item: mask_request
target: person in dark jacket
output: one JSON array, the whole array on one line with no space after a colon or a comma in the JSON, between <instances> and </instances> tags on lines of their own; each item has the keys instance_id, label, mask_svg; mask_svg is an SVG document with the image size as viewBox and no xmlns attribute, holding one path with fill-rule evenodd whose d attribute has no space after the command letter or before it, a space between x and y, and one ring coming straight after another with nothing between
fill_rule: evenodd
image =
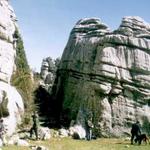
<instances>
[{"instance_id":1,"label":"person in dark jacket","mask_svg":"<svg viewBox=\"0 0 150 150\"><path fill-rule=\"evenodd\" d=\"M138 120L136 123L132 124L131 135L131 144L133 144L134 139L135 141L136 143L139 136L140 134L141 136L140 124Z\"/></svg>"},{"instance_id":2,"label":"person in dark jacket","mask_svg":"<svg viewBox=\"0 0 150 150\"><path fill-rule=\"evenodd\" d=\"M34 112L34 114L32 116L33 124L31 129L30 130L30 138L32 138L33 133L35 133L36 139L37 141L38 139L38 131L39 123L38 116L36 112Z\"/></svg>"}]
</instances>

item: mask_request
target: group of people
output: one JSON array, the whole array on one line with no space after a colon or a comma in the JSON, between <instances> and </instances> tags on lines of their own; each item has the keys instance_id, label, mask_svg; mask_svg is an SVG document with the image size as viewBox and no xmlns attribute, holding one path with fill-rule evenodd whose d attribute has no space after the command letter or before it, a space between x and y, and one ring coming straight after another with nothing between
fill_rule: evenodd
<instances>
[{"instance_id":1,"label":"group of people","mask_svg":"<svg viewBox=\"0 0 150 150\"><path fill-rule=\"evenodd\" d=\"M138 141L139 136L141 135L140 123L138 120L136 123L132 124L131 133L131 144L139 142L140 145L141 143L141 141ZM35 113L32 116L32 118L33 124L30 130L30 138L32 138L34 132L36 139L37 141L38 139L38 131L39 121L37 113L33 112ZM86 138L87 140L91 140L92 138L92 131L94 127L92 119L93 118L91 114L90 116L87 117L85 121L86 129ZM3 119L0 119L0 138L2 142L3 143L4 143L4 139L5 129L3 122Z\"/></svg>"},{"instance_id":2,"label":"group of people","mask_svg":"<svg viewBox=\"0 0 150 150\"><path fill-rule=\"evenodd\" d=\"M139 121L136 121L136 122L132 124L131 131L131 144L138 143L140 145L142 141L141 137L143 137L146 143L146 134L142 134L141 131L141 126ZM87 140L91 140L93 136L92 135L92 131L94 127L93 122L92 124L93 120L92 122L92 116L90 116L92 115L88 116L85 122L86 128L86 138Z\"/></svg>"},{"instance_id":3,"label":"group of people","mask_svg":"<svg viewBox=\"0 0 150 150\"><path fill-rule=\"evenodd\" d=\"M141 131L141 126L139 121L135 121L137 122L132 124L131 133L131 144L138 143L140 145L142 141L142 137L143 139L146 143L146 138L147 138L146 134L142 134ZM91 117L87 119L86 122L86 136L87 140L91 140L92 138L92 129L94 126L92 122L92 117Z\"/></svg>"},{"instance_id":4,"label":"group of people","mask_svg":"<svg viewBox=\"0 0 150 150\"><path fill-rule=\"evenodd\" d=\"M135 143L133 142L137 143L137 141L139 145L140 145L142 141L142 137L146 143L146 139L147 141L146 137L147 138L146 135L147 134L141 134L141 128L140 130L141 126L139 121L135 122L137 123L132 124L131 133L131 144Z\"/></svg>"},{"instance_id":5,"label":"group of people","mask_svg":"<svg viewBox=\"0 0 150 150\"><path fill-rule=\"evenodd\" d=\"M138 141L139 136L141 135L140 123L138 120L137 122L132 124L131 133L131 144L139 142L139 144L141 144L140 142L142 141ZM86 132L86 138L89 142L93 137L92 131L94 127L93 122L93 117L90 113L90 116L89 114L85 120ZM38 131L39 121L37 113L34 112L33 116L32 114L32 118L33 124L30 130L30 137L31 139L34 132L35 136L37 141L38 139ZM1 138L1 134L0 136Z\"/></svg>"}]
</instances>

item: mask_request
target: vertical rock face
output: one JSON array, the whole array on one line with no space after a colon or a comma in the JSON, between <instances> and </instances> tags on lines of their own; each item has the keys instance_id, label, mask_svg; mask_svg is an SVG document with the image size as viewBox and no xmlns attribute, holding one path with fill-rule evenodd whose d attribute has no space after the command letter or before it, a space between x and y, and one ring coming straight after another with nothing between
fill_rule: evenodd
<instances>
[{"instance_id":1,"label":"vertical rock face","mask_svg":"<svg viewBox=\"0 0 150 150\"><path fill-rule=\"evenodd\" d=\"M13 10L10 5L9 5L7 0L0 0L0 79L8 83L10 82L10 79L13 72L14 62L15 55L15 51L13 43L13 34L15 31L15 16Z\"/></svg>"},{"instance_id":2,"label":"vertical rock face","mask_svg":"<svg viewBox=\"0 0 150 150\"><path fill-rule=\"evenodd\" d=\"M144 127L150 120L150 25L140 18L138 17L125 17L117 30L111 32L108 27L96 18L80 20L75 26L71 32L69 40L63 54L55 83L55 87L54 94L58 101L62 117L67 114L69 116L68 120L75 120L84 127L85 125L85 119L89 113L93 113L93 122L95 126L95 129L100 136L119 136L130 133L131 124L138 119Z\"/></svg>"},{"instance_id":3,"label":"vertical rock face","mask_svg":"<svg viewBox=\"0 0 150 150\"><path fill-rule=\"evenodd\" d=\"M15 59L16 55L15 44L15 40L13 37L16 27L16 18L14 12L12 8L8 3L8 0L0 0L0 116L3 118L8 130L8 134L12 134L15 130L16 125L17 123L20 119L20 114L23 113L24 108L21 96L19 94L15 88L10 85L10 83L11 77L15 67Z\"/></svg>"}]
</instances>

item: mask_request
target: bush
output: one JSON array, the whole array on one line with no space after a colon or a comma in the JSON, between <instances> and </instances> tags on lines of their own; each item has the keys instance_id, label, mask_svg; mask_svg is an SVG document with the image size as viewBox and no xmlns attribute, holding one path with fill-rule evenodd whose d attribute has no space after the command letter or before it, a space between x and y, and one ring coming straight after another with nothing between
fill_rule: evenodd
<instances>
[{"instance_id":1,"label":"bush","mask_svg":"<svg viewBox=\"0 0 150 150\"><path fill-rule=\"evenodd\" d=\"M142 128L144 132L146 132L149 136L150 134L150 123L147 117L143 117L143 124Z\"/></svg>"}]
</instances>

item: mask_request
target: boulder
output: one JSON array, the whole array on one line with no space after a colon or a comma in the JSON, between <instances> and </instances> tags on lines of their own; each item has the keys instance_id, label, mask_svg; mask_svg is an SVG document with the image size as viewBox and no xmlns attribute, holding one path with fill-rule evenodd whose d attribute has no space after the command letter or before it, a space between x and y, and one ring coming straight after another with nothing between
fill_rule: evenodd
<instances>
[{"instance_id":1,"label":"boulder","mask_svg":"<svg viewBox=\"0 0 150 150\"><path fill-rule=\"evenodd\" d=\"M0 116L3 118L5 127L7 131L7 134L10 135L15 132L17 125L17 124L21 123L21 118L24 112L24 105L22 99L20 95L15 88L4 82L0 81Z\"/></svg>"},{"instance_id":2,"label":"boulder","mask_svg":"<svg viewBox=\"0 0 150 150\"><path fill-rule=\"evenodd\" d=\"M39 130L38 135L39 133L39 138L42 140L49 140L51 137L50 129L47 127L40 127Z\"/></svg>"},{"instance_id":3,"label":"boulder","mask_svg":"<svg viewBox=\"0 0 150 150\"><path fill-rule=\"evenodd\" d=\"M59 133L60 137L68 137L68 133L69 133L67 129L61 128L63 129L59 129Z\"/></svg>"},{"instance_id":4,"label":"boulder","mask_svg":"<svg viewBox=\"0 0 150 150\"><path fill-rule=\"evenodd\" d=\"M55 138L59 137L59 131L57 130L53 130L52 128L51 132L53 137Z\"/></svg>"},{"instance_id":5,"label":"boulder","mask_svg":"<svg viewBox=\"0 0 150 150\"><path fill-rule=\"evenodd\" d=\"M17 134L15 134L11 136L7 143L9 145L15 145L19 139L19 135Z\"/></svg>"},{"instance_id":6,"label":"boulder","mask_svg":"<svg viewBox=\"0 0 150 150\"><path fill-rule=\"evenodd\" d=\"M50 150L44 146L31 146L31 149L34 150Z\"/></svg>"},{"instance_id":7,"label":"boulder","mask_svg":"<svg viewBox=\"0 0 150 150\"><path fill-rule=\"evenodd\" d=\"M71 136L75 139L85 139L86 137L86 132L84 128L80 125L75 125L69 128L69 132L70 136Z\"/></svg>"},{"instance_id":8,"label":"boulder","mask_svg":"<svg viewBox=\"0 0 150 150\"><path fill-rule=\"evenodd\" d=\"M18 146L27 146L28 148L29 144L26 140L20 139L18 139L16 143L14 143Z\"/></svg>"},{"instance_id":9,"label":"boulder","mask_svg":"<svg viewBox=\"0 0 150 150\"><path fill-rule=\"evenodd\" d=\"M75 120L85 128L85 119L90 111L93 115L94 133L98 136L103 136L107 137L114 136L123 136L129 134L132 123L139 119L143 128L150 122L150 48L150 24L145 22L144 20L138 17L130 17L124 17L120 26L117 30L111 31L106 25L96 18L88 18L78 21L72 30L67 44L64 50L58 70L54 86L53 95L57 101L56 103L60 106L60 119L67 115L70 120Z\"/></svg>"},{"instance_id":10,"label":"boulder","mask_svg":"<svg viewBox=\"0 0 150 150\"><path fill-rule=\"evenodd\" d=\"M15 134L11 136L7 142L8 145L12 145L23 146L29 146L29 144L26 140L22 139L21 140L18 134Z\"/></svg>"}]
</instances>

